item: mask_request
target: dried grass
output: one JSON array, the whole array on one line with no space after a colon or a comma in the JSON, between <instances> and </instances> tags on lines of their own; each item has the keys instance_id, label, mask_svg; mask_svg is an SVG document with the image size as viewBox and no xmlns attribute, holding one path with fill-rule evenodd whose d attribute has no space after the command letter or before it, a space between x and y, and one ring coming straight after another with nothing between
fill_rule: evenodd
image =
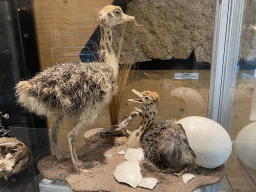
<instances>
[{"instance_id":1,"label":"dried grass","mask_svg":"<svg viewBox=\"0 0 256 192\"><path fill-rule=\"evenodd\" d=\"M126 86L127 82L130 72L131 66L132 68L133 62L129 59L131 58L129 52L126 56L127 60L126 58L126 63L121 65L119 70L117 82L118 88L116 95L113 96L111 101L109 105L109 110L111 125L113 125L117 123L119 118L121 103L124 96L126 90ZM119 51L117 55L118 61L120 61L120 54L122 46L123 38L124 36L126 23L125 22L121 38L119 45Z\"/></svg>"},{"instance_id":2,"label":"dried grass","mask_svg":"<svg viewBox=\"0 0 256 192\"><path fill-rule=\"evenodd\" d=\"M117 94L113 96L111 101L109 105L109 109L111 125L113 125L117 123L118 121L120 110L122 100L126 91L126 86L132 64L123 64L120 70L119 69L119 73L117 81L118 87Z\"/></svg>"}]
</instances>

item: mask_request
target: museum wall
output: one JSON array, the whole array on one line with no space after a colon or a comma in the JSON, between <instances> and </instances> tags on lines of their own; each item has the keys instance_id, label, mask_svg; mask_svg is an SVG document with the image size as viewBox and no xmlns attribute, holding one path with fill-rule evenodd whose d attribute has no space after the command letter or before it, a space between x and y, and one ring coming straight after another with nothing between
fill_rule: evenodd
<instances>
[{"instance_id":1,"label":"museum wall","mask_svg":"<svg viewBox=\"0 0 256 192\"><path fill-rule=\"evenodd\" d=\"M81 50L93 33L96 28L98 24L97 17L98 19L98 11L103 7L107 5L112 3L112 0L86 0L82 1L78 0L48 0L42 1L38 0L34 0L34 4L35 20L38 41L41 69L43 70L53 65L58 62L68 60L72 61L75 60L79 60L79 54Z\"/></svg>"}]
</instances>

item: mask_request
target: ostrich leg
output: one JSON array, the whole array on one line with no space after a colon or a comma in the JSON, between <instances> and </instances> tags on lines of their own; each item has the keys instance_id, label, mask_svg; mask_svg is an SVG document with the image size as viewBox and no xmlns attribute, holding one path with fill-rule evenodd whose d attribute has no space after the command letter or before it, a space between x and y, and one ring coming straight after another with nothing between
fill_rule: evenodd
<instances>
[{"instance_id":1,"label":"ostrich leg","mask_svg":"<svg viewBox=\"0 0 256 192\"><path fill-rule=\"evenodd\" d=\"M76 151L74 143L75 139L77 136L79 130L82 126L83 125L82 123L78 123L68 135L68 140L70 152L71 158L73 163L74 169L82 172L85 173L90 172L86 169L83 169L83 163L82 161L78 159L76 152Z\"/></svg>"},{"instance_id":2,"label":"ostrich leg","mask_svg":"<svg viewBox=\"0 0 256 192\"><path fill-rule=\"evenodd\" d=\"M49 138L55 153L57 159L59 160L64 158L68 158L69 156L70 155L63 153L65 152L62 152L58 145L57 139L57 135L59 131L59 129L62 119L60 116L56 121L54 125L50 128L49 133Z\"/></svg>"}]
</instances>

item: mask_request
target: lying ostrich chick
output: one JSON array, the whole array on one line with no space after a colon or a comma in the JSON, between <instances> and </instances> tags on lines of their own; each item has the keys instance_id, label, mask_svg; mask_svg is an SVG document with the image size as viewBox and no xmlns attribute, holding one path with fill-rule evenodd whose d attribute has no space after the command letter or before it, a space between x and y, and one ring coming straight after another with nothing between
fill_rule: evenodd
<instances>
[{"instance_id":1,"label":"lying ostrich chick","mask_svg":"<svg viewBox=\"0 0 256 192\"><path fill-rule=\"evenodd\" d=\"M56 155L57 159L61 159L65 157L65 155L60 149L57 143L57 136L59 129L61 123L65 117L69 116L77 119L78 123L68 135L68 140L71 158L75 169L84 172L89 172L84 167L83 163L78 159L74 145L74 141L77 136L78 132L81 128L93 123L99 112L111 99L117 88L116 84L118 72L118 60L114 52L112 45L112 27L127 21L135 21L134 17L124 14L119 6L110 5L103 8L99 13L99 22L101 30L101 37L100 46L101 50L100 54L102 62L97 63L69 62L56 65L43 71L27 81L22 81L17 84L16 91L19 103L30 111L39 115L54 116L57 120L49 132L49 137Z\"/></svg>"},{"instance_id":2,"label":"lying ostrich chick","mask_svg":"<svg viewBox=\"0 0 256 192\"><path fill-rule=\"evenodd\" d=\"M144 151L146 158L150 161L157 167L165 172L177 172L188 166L193 166L195 161L195 155L189 146L187 138L184 130L180 124L177 124L175 120L162 120L158 125L153 124L157 113L157 109L160 100L159 95L155 92L148 91L140 92L133 90L132 91L141 98L139 99L129 99L129 101L135 102L139 104L142 108L142 116L143 118L140 126L129 136L128 143L130 147L142 147Z\"/></svg>"}]
</instances>

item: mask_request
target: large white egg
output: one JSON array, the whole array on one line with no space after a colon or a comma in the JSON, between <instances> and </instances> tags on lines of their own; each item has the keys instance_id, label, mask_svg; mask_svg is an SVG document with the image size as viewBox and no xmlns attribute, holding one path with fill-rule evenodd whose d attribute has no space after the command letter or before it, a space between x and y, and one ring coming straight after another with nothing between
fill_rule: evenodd
<instances>
[{"instance_id":1,"label":"large white egg","mask_svg":"<svg viewBox=\"0 0 256 192\"><path fill-rule=\"evenodd\" d=\"M253 169L256 170L256 122L254 122L244 127L238 134L234 142L234 146L235 152L237 156L244 164Z\"/></svg>"},{"instance_id":2,"label":"large white egg","mask_svg":"<svg viewBox=\"0 0 256 192\"><path fill-rule=\"evenodd\" d=\"M186 133L189 144L196 156L196 160L195 163L203 167L208 168L215 168L221 165L226 162L230 155L232 150L232 143L229 135L225 129L221 125L214 121L210 119L203 117L195 116L192 116L181 119L177 123L182 125Z\"/></svg>"}]
</instances>

